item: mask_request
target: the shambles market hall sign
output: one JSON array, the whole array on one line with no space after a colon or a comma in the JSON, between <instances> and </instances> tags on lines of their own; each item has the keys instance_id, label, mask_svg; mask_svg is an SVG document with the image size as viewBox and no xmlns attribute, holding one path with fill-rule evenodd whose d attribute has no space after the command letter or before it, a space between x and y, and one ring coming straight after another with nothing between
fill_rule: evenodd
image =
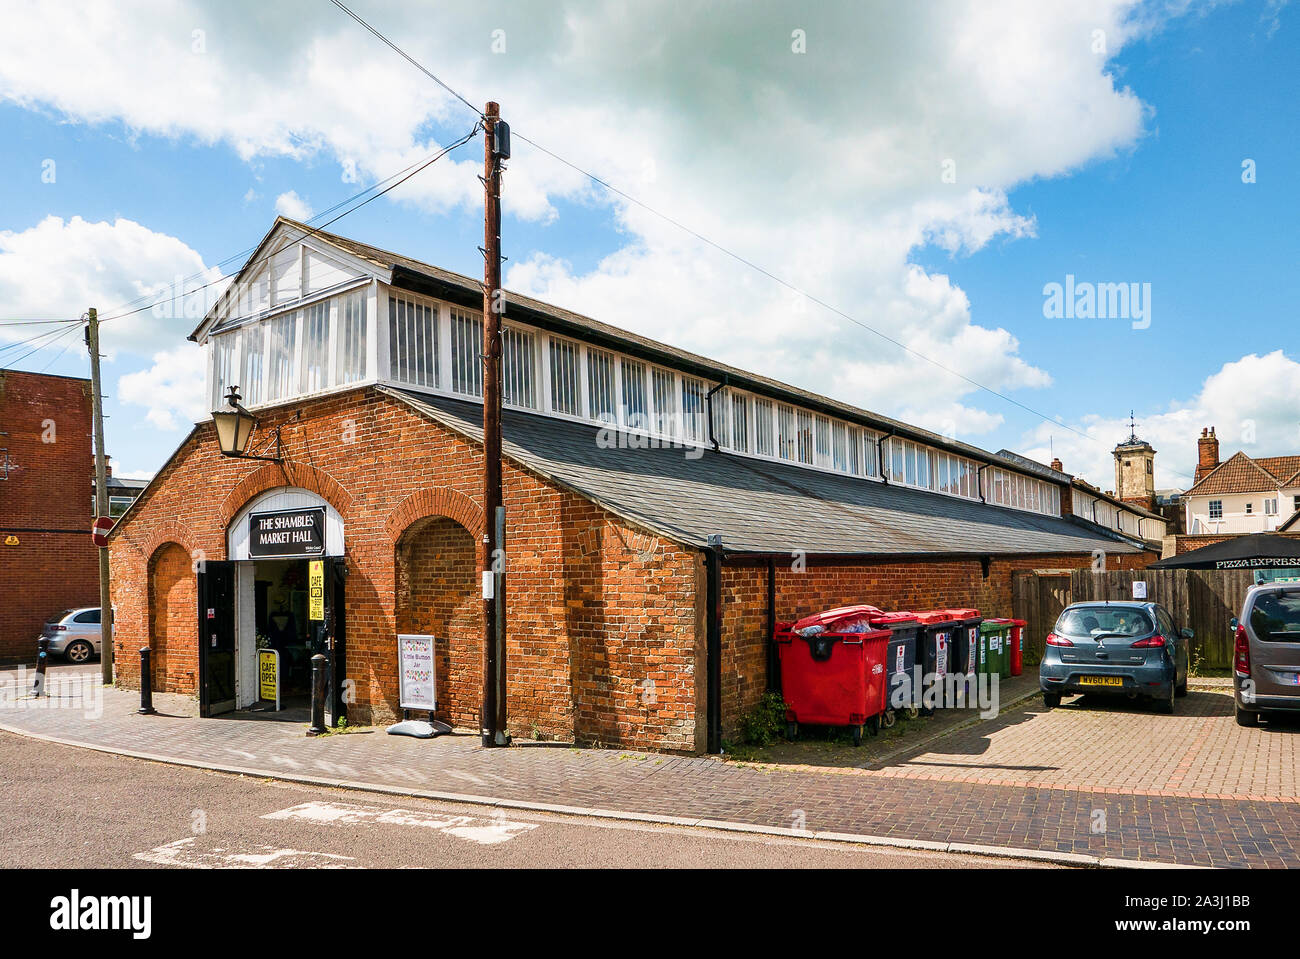
<instances>
[{"instance_id":1,"label":"the shambles market hall sign","mask_svg":"<svg viewBox=\"0 0 1300 959\"><path fill-rule=\"evenodd\" d=\"M320 555L324 553L325 541L325 508L314 508L252 513L249 519L250 525L249 556L257 557Z\"/></svg>"}]
</instances>

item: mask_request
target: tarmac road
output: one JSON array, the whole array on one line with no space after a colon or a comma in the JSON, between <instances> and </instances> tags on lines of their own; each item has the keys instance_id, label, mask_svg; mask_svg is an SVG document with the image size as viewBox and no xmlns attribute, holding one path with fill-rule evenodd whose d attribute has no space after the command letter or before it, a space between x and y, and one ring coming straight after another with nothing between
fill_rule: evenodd
<instances>
[{"instance_id":1,"label":"tarmac road","mask_svg":"<svg viewBox=\"0 0 1300 959\"><path fill-rule=\"evenodd\" d=\"M475 867L540 868L923 868L1040 867L1044 864L966 855L874 848L808 839L746 835L710 830L523 812L277 782L161 764L43 742L0 731L0 868L125 868L165 866L199 868L471 868Z\"/></svg>"}]
</instances>

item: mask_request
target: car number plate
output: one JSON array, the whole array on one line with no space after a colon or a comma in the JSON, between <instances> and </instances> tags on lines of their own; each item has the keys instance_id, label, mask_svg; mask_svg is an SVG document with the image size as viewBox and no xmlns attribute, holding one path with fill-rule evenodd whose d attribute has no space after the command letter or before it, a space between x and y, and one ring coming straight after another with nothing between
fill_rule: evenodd
<instances>
[{"instance_id":1,"label":"car number plate","mask_svg":"<svg viewBox=\"0 0 1300 959\"><path fill-rule=\"evenodd\" d=\"M1097 676L1082 676L1078 681L1080 685L1091 686L1123 687L1123 680L1119 677Z\"/></svg>"}]
</instances>

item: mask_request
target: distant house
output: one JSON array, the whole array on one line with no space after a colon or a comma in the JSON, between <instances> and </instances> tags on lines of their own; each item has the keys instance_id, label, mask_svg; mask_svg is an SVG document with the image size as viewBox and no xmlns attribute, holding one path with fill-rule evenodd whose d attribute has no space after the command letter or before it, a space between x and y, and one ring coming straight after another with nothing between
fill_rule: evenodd
<instances>
[{"instance_id":1,"label":"distant house","mask_svg":"<svg viewBox=\"0 0 1300 959\"><path fill-rule=\"evenodd\" d=\"M106 485L108 493L108 516L115 518L122 515L148 484L149 480L117 477L113 475L111 463L106 463ZM95 511L94 501L95 483L92 473L91 483L92 507L92 516Z\"/></svg>"},{"instance_id":2,"label":"distant house","mask_svg":"<svg viewBox=\"0 0 1300 959\"><path fill-rule=\"evenodd\" d=\"M1219 444L1214 428L1204 428L1198 442L1198 462L1194 484L1183 496L1186 532L1194 536L1227 536L1276 531L1300 508L1300 455L1253 458L1239 451L1225 461L1219 461Z\"/></svg>"}]
</instances>

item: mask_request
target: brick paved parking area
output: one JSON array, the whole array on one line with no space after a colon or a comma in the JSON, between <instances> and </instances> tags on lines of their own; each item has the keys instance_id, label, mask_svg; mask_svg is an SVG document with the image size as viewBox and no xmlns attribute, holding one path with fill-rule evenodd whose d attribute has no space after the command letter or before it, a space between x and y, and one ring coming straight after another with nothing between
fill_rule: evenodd
<instances>
[{"instance_id":1,"label":"brick paved parking area","mask_svg":"<svg viewBox=\"0 0 1300 959\"><path fill-rule=\"evenodd\" d=\"M937 844L962 844L1190 865L1300 867L1300 809L1294 776L1300 726L1236 728L1225 692L1195 689L1170 718L1135 705L1073 702L1047 713L1034 701L866 768L776 766L539 744L484 751L475 736L450 736L427 742L386 735L378 729L307 739L301 723L232 718L196 720L191 700L159 696L160 716L136 716L137 695L104 688L102 702L88 710L65 691L51 708L6 694L0 701L0 729L108 750L265 776L527 807L536 803L579 808L587 814L672 817L683 824L721 821L777 830L879 837ZM77 769L67 769L69 795L77 793ZM0 689L10 679L0 671Z\"/></svg>"},{"instance_id":2,"label":"brick paved parking area","mask_svg":"<svg viewBox=\"0 0 1300 959\"><path fill-rule=\"evenodd\" d=\"M1234 721L1231 688L1194 686L1172 716L1157 714L1144 704L1098 697L1076 697L1048 712L1038 698L991 720L967 727L876 767L882 774L907 778L1089 790L1124 794L1300 802L1300 723L1285 720L1255 728L1238 727Z\"/></svg>"}]
</instances>

